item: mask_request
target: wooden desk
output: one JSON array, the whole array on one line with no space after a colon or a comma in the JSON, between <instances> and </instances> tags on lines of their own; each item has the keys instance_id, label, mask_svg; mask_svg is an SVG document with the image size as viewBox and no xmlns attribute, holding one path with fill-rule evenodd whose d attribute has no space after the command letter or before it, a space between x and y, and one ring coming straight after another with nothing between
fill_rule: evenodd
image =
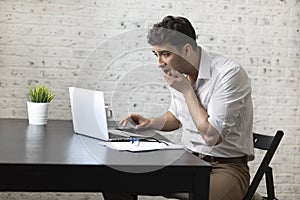
<instances>
[{"instance_id":1,"label":"wooden desk","mask_svg":"<svg viewBox=\"0 0 300 200\"><path fill-rule=\"evenodd\" d=\"M122 152L112 150L98 144L97 140L74 134L71 121L50 120L46 126L38 126L28 125L27 119L0 119L0 191L52 192L82 192L123 191L144 194L153 194L175 192L188 192L192 194L190 199L197 200L208 199L209 181L211 166L207 163L189 153L182 150L167 150L138 153Z\"/></svg>"}]
</instances>

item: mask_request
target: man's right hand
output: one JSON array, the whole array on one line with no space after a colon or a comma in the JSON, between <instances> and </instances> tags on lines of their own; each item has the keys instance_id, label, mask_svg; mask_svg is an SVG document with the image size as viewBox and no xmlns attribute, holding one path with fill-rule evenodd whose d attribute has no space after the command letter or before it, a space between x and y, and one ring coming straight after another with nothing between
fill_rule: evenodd
<instances>
[{"instance_id":1,"label":"man's right hand","mask_svg":"<svg viewBox=\"0 0 300 200\"><path fill-rule=\"evenodd\" d=\"M124 126L126 126L128 122L133 123L131 124L135 125L135 129L149 128L152 129L162 131L172 131L177 129L181 127L181 125L180 121L175 118L175 117L171 112L167 111L167 112L160 116L155 118L150 118L152 119L145 118L138 114L131 114L121 119L120 124Z\"/></svg>"},{"instance_id":2,"label":"man's right hand","mask_svg":"<svg viewBox=\"0 0 300 200\"><path fill-rule=\"evenodd\" d=\"M122 121L118 122L124 127L128 124L129 121L131 123L136 126L133 128L138 129L145 128L149 128L151 121L150 119L145 118L138 114L131 114L127 116L120 120Z\"/></svg>"}]
</instances>

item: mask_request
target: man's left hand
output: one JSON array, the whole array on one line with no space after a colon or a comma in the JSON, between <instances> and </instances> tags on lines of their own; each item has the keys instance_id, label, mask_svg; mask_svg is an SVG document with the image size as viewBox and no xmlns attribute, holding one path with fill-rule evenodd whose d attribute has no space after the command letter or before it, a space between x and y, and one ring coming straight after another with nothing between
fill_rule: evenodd
<instances>
[{"instance_id":1,"label":"man's left hand","mask_svg":"<svg viewBox=\"0 0 300 200\"><path fill-rule=\"evenodd\" d=\"M187 91L192 88L192 87L184 75L178 72L177 71L166 66L165 67L161 67L162 72L163 76L168 84L169 85L173 88L182 93L186 92Z\"/></svg>"}]
</instances>

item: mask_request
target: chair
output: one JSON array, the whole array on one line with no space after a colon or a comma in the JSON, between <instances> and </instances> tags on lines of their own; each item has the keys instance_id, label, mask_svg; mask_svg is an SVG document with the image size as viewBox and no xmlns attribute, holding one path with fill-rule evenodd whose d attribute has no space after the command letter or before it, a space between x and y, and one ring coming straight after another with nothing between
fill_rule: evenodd
<instances>
[{"instance_id":1,"label":"chair","mask_svg":"<svg viewBox=\"0 0 300 200\"><path fill-rule=\"evenodd\" d=\"M264 197L264 199L272 200L276 199L275 195L273 177L272 169L269 165L278 146L284 134L283 131L278 130L274 136L260 135L262 134L253 133L253 137L254 147L258 149L265 150L267 151L264 156L262 161L249 187L246 195L243 200L251 200L264 174L265 176L266 185L267 193L267 197Z\"/></svg>"}]
</instances>

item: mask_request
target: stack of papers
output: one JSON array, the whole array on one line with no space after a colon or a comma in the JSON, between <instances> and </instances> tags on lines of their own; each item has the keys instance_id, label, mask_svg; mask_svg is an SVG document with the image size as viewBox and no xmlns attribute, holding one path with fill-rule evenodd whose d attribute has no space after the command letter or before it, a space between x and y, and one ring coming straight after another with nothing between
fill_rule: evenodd
<instances>
[{"instance_id":1,"label":"stack of papers","mask_svg":"<svg viewBox=\"0 0 300 200\"><path fill-rule=\"evenodd\" d=\"M148 151L156 150L175 149L184 149L184 147L183 145L175 144L167 142L156 142L140 141L138 145L129 141L113 142L109 142L101 141L100 144L116 150L123 151L137 152Z\"/></svg>"}]
</instances>

